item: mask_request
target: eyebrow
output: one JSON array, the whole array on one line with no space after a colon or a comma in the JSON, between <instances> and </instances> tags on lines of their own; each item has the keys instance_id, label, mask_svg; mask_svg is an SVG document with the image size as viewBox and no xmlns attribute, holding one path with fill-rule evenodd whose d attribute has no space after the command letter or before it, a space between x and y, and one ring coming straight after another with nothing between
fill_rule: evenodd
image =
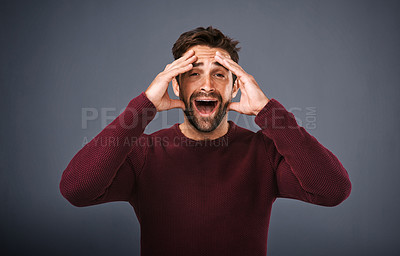
<instances>
[{"instance_id":1,"label":"eyebrow","mask_svg":"<svg viewBox=\"0 0 400 256\"><path fill-rule=\"evenodd\" d=\"M202 66L205 64L202 62L198 62L194 63L191 64L193 64L193 68L200 66ZM218 62L214 62L211 64L222 67L227 71L229 71L228 69Z\"/></svg>"}]
</instances>

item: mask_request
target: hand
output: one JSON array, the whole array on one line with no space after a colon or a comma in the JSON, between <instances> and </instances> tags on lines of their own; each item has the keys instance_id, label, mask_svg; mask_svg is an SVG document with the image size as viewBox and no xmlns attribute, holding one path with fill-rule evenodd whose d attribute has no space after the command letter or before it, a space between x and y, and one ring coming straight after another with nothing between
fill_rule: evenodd
<instances>
[{"instance_id":1,"label":"hand","mask_svg":"<svg viewBox=\"0 0 400 256\"><path fill-rule=\"evenodd\" d=\"M167 65L163 71L157 75L145 92L146 97L151 101L158 111L162 111L177 108L185 109L184 102L180 100L170 99L168 92L168 86L171 81L178 75L186 72L193 68L192 63L197 60L197 56L194 55L194 50L189 50L191 51L186 52L182 57Z\"/></svg>"},{"instance_id":2,"label":"hand","mask_svg":"<svg viewBox=\"0 0 400 256\"><path fill-rule=\"evenodd\" d=\"M217 51L215 56L215 60L231 71L231 72L237 76L237 78L235 82L235 86L239 86L241 93L240 102L231 102L228 107L228 110L232 110L238 112L242 114L251 115L257 115L259 111L263 109L265 105L269 102L269 100L262 91L253 76L252 76L244 71L241 66L240 66L229 57L225 56L221 53Z\"/></svg>"}]
</instances>

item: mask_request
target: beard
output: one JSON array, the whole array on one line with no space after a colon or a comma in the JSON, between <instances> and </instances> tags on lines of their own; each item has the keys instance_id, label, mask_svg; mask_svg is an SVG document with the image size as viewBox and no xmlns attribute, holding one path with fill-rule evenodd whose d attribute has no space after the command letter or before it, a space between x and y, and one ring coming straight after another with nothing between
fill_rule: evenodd
<instances>
[{"instance_id":1,"label":"beard","mask_svg":"<svg viewBox=\"0 0 400 256\"><path fill-rule=\"evenodd\" d=\"M184 102L185 106L184 113L188 120L191 125L200 132L204 132L208 133L214 131L220 124L222 120L225 116L227 112L227 108L231 100L227 101L228 102L223 102L222 97L218 92L214 92L206 93L201 91L193 93L190 97L189 101L186 101L182 91L180 89L180 99ZM214 113L209 116L200 116L194 105L195 98L203 97L216 99L218 103L217 104L217 108Z\"/></svg>"}]
</instances>

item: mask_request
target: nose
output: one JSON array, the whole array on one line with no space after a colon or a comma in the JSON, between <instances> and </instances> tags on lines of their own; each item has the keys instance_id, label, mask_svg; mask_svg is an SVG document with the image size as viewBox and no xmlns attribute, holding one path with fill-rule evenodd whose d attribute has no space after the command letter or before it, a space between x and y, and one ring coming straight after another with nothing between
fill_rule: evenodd
<instances>
[{"instance_id":1,"label":"nose","mask_svg":"<svg viewBox=\"0 0 400 256\"><path fill-rule=\"evenodd\" d=\"M210 92L215 90L212 80L209 76L206 76L203 83L201 87L201 91L203 91Z\"/></svg>"}]
</instances>

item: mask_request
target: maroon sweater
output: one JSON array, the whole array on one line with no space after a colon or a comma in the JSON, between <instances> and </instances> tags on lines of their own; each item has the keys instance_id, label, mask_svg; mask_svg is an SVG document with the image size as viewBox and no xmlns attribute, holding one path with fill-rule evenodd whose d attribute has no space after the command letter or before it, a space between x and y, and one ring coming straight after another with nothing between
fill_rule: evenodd
<instances>
[{"instance_id":1,"label":"maroon sweater","mask_svg":"<svg viewBox=\"0 0 400 256\"><path fill-rule=\"evenodd\" d=\"M216 140L200 141L191 140L183 135L177 124L149 135L143 133L146 126L155 116L156 109L149 99L142 93L130 101L126 109L75 155L63 173L60 185L61 194L74 206L86 206L115 201L126 201L131 204L140 223L142 256L225 256L265 256L267 251L267 235L272 204L277 197L292 198L323 206L336 206L350 195L351 185L347 172L337 158L302 127L298 126L292 113L288 112L276 99L271 99L255 118L255 122L261 129L256 133L240 127L229 120L229 132Z\"/></svg>"}]
</instances>

